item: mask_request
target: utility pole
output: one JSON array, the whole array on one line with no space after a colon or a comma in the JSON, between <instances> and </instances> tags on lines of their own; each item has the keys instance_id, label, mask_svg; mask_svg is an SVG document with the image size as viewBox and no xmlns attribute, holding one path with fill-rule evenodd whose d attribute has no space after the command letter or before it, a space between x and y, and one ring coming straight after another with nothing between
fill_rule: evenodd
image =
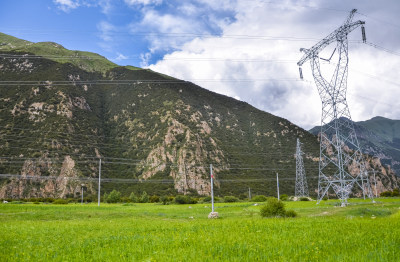
<instances>
[{"instance_id":1,"label":"utility pole","mask_svg":"<svg viewBox=\"0 0 400 262\"><path fill-rule=\"evenodd\" d=\"M184 173L185 179L184 184L185 182L184 189L184 195L188 194L187 193L187 186L188 188L187 179L187 174L186 163L184 163Z\"/></svg>"},{"instance_id":2,"label":"utility pole","mask_svg":"<svg viewBox=\"0 0 400 262\"><path fill-rule=\"evenodd\" d=\"M214 219L219 217L218 212L215 212L214 207L214 199L213 184L214 176L212 166L212 164L210 164L210 169L211 185L211 196L212 208L212 212L209 213L208 218L210 219Z\"/></svg>"},{"instance_id":3,"label":"utility pole","mask_svg":"<svg viewBox=\"0 0 400 262\"><path fill-rule=\"evenodd\" d=\"M85 184L81 184L81 204L83 204L83 200L84 188Z\"/></svg>"},{"instance_id":4,"label":"utility pole","mask_svg":"<svg viewBox=\"0 0 400 262\"><path fill-rule=\"evenodd\" d=\"M251 190L249 186L248 191L248 196L250 202L251 200Z\"/></svg>"},{"instance_id":5,"label":"utility pole","mask_svg":"<svg viewBox=\"0 0 400 262\"><path fill-rule=\"evenodd\" d=\"M322 103L321 131L319 135L320 139L319 177L318 186L318 199L317 203L319 203L327 193L331 186L341 202L342 207L346 205L352 189L355 184L359 186L363 192L373 201L373 198L364 160L351 117L346 97L347 89L348 65L349 61L348 56L348 34L359 26L363 26L366 22L362 21L351 22L357 9L353 9L345 21L340 27L309 49L302 48L299 50L305 53L297 64L300 68L306 61L310 61L312 72ZM338 61L331 80L327 80L323 77L320 66L320 59L330 62L336 50L338 54ZM336 47L329 59L324 59L319 57L319 53L326 47L332 43L336 43ZM365 43L365 30L363 30L363 40ZM354 170L360 170L356 174Z\"/></svg>"},{"instance_id":6,"label":"utility pole","mask_svg":"<svg viewBox=\"0 0 400 262\"><path fill-rule=\"evenodd\" d=\"M99 160L99 174L98 189L98 206L100 206L101 192L100 193L101 187L101 157Z\"/></svg>"},{"instance_id":7,"label":"utility pole","mask_svg":"<svg viewBox=\"0 0 400 262\"><path fill-rule=\"evenodd\" d=\"M373 169L374 178L375 186L375 197L377 198L378 197L377 194L377 184L376 180L375 169Z\"/></svg>"},{"instance_id":8,"label":"utility pole","mask_svg":"<svg viewBox=\"0 0 400 262\"><path fill-rule=\"evenodd\" d=\"M295 197L299 198L300 197L307 197L309 196L308 187L303 161L303 159L302 155L304 154L301 149L301 144L299 138L297 138L296 155L296 172L295 193Z\"/></svg>"},{"instance_id":9,"label":"utility pole","mask_svg":"<svg viewBox=\"0 0 400 262\"><path fill-rule=\"evenodd\" d=\"M276 173L277 183L277 194L278 200L280 200L279 185L279 180L278 173Z\"/></svg>"},{"instance_id":10,"label":"utility pole","mask_svg":"<svg viewBox=\"0 0 400 262\"><path fill-rule=\"evenodd\" d=\"M212 164L210 164L210 168L211 184L211 193L212 209L213 214L214 212L214 200L213 185L213 178L214 178L212 170Z\"/></svg>"}]
</instances>

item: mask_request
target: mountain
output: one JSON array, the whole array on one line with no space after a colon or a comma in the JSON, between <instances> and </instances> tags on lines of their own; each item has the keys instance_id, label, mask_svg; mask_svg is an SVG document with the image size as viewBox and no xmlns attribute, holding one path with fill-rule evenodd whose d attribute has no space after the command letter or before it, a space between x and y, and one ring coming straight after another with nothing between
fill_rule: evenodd
<instances>
[{"instance_id":1,"label":"mountain","mask_svg":"<svg viewBox=\"0 0 400 262\"><path fill-rule=\"evenodd\" d=\"M390 166L390 168L394 170L397 175L400 176L400 120L393 120L378 116L366 121L353 122L358 139L363 152L373 157L377 157L381 160L382 164ZM310 130L310 132L317 135L320 131L320 127L315 127Z\"/></svg>"},{"instance_id":2,"label":"mountain","mask_svg":"<svg viewBox=\"0 0 400 262\"><path fill-rule=\"evenodd\" d=\"M304 162L309 180L309 188L317 188L319 146L317 137L284 119L259 110L246 103L204 89L196 85L148 70L132 67L120 67L96 54L78 51L70 51L55 43L32 43L0 33L0 198L53 197L79 197L82 182L87 189L85 196L96 197L100 158L101 160L102 193L116 189L126 196L133 192L140 194L144 191L150 194L173 195L180 193L196 195L208 195L210 191L210 163L216 180L215 195L244 195L250 187L253 194L276 195L276 171L280 174L280 192L293 195L294 191L296 138L300 138L306 153ZM382 190L393 188L394 182L388 169L386 174L382 174Z\"/></svg>"}]
</instances>

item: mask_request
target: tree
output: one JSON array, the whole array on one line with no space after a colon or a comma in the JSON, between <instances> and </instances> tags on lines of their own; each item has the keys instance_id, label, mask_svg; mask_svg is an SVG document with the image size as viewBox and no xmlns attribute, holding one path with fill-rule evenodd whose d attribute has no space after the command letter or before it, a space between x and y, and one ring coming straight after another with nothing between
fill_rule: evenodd
<instances>
[{"instance_id":1,"label":"tree","mask_svg":"<svg viewBox=\"0 0 400 262\"><path fill-rule=\"evenodd\" d=\"M121 197L121 193L118 191L114 189L114 190L110 192L110 193L107 197L106 201L108 202L106 203L116 203L120 201Z\"/></svg>"},{"instance_id":2,"label":"tree","mask_svg":"<svg viewBox=\"0 0 400 262\"><path fill-rule=\"evenodd\" d=\"M138 202L138 197L134 194L136 193L132 192L129 197L129 200L130 198L131 202L136 203Z\"/></svg>"},{"instance_id":3,"label":"tree","mask_svg":"<svg viewBox=\"0 0 400 262\"><path fill-rule=\"evenodd\" d=\"M143 191L142 196L141 194L140 201L138 202L143 203L148 203L149 201L149 197L146 191Z\"/></svg>"}]
</instances>

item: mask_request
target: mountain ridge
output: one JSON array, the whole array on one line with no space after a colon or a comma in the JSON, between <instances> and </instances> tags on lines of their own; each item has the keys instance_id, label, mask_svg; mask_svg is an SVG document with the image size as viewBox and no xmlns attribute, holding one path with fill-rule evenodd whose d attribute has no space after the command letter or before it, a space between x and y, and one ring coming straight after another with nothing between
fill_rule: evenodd
<instances>
[{"instance_id":1,"label":"mountain ridge","mask_svg":"<svg viewBox=\"0 0 400 262\"><path fill-rule=\"evenodd\" d=\"M98 175L98 161L102 158L102 189L105 193L117 188L126 196L131 192L164 195L187 194L208 195L210 191L210 164L212 164L216 179L216 195L244 195L251 187L254 194L274 195L276 188L275 176L278 171L282 178L280 184L281 192L290 195L294 193L296 139L299 137L304 145L305 158L304 163L308 172L310 188L316 188L318 169L319 146L317 137L285 119L257 109L247 103L209 91L194 84L147 70L116 66L105 70L104 63L94 66L78 59L63 63L35 53L33 49L27 50L17 48L0 49L0 75L2 79L0 102L0 125L4 127L0 132L0 173L10 176L0 179L0 197L77 197L80 193L81 181L85 182L89 195L96 196L96 179ZM392 188L396 182L390 170L386 170L378 161L376 166L385 170L378 175L380 179L379 191ZM0 36L0 42L5 43L7 38Z\"/></svg>"},{"instance_id":2,"label":"mountain ridge","mask_svg":"<svg viewBox=\"0 0 400 262\"><path fill-rule=\"evenodd\" d=\"M394 120L379 116L377 116L368 120L356 122L353 122L355 129L362 151L366 154L380 158L383 164L392 166L391 167L399 177L400 173L400 120ZM310 132L316 135L320 132L320 125L310 129Z\"/></svg>"}]
</instances>

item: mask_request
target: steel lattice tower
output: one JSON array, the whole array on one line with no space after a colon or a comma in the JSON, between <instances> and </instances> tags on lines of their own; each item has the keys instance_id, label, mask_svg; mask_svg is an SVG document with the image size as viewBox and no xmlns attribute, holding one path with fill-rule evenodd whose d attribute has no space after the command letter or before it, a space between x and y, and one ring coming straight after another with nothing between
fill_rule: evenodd
<instances>
[{"instance_id":1,"label":"steel lattice tower","mask_svg":"<svg viewBox=\"0 0 400 262\"><path fill-rule=\"evenodd\" d=\"M301 144L299 140L297 137L296 156L296 174L295 193L295 197L308 197L309 195L308 191L308 187L306 179L305 169L304 168L303 159L302 155L304 154L301 149L302 142Z\"/></svg>"},{"instance_id":2,"label":"steel lattice tower","mask_svg":"<svg viewBox=\"0 0 400 262\"><path fill-rule=\"evenodd\" d=\"M332 187L343 206L345 205L354 185L358 185L362 190L364 197L366 195L372 199L372 193L361 150L356 135L346 98L348 70L348 41L347 37L349 33L358 27L362 25L363 41L366 42L364 27L365 22L361 21L351 22L357 9L354 9L340 27L309 49L300 49L304 54L300 61L298 62L298 66L302 66L306 61L310 60L312 72L322 103L322 110L320 140L319 178L318 187L318 204ZM319 53L326 47L332 43L336 43L336 48L333 52L338 51L338 60L331 80L327 81L322 75L320 65L320 60ZM333 55L329 59L322 59L329 62ZM300 75L302 78L302 72L300 67Z\"/></svg>"}]
</instances>

